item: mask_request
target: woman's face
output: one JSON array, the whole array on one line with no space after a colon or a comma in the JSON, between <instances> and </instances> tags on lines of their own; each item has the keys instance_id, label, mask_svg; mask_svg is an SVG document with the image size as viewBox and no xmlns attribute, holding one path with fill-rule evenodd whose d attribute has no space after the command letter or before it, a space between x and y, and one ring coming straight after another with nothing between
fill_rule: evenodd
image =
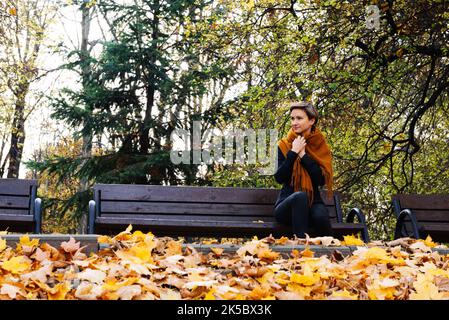
<instances>
[{"instance_id":1,"label":"woman's face","mask_svg":"<svg viewBox=\"0 0 449 320\"><path fill-rule=\"evenodd\" d=\"M292 128L295 133L300 135L304 135L306 133L310 133L312 126L315 122L315 119L309 119L309 118L306 113L303 109L296 108L291 111L291 122Z\"/></svg>"}]
</instances>

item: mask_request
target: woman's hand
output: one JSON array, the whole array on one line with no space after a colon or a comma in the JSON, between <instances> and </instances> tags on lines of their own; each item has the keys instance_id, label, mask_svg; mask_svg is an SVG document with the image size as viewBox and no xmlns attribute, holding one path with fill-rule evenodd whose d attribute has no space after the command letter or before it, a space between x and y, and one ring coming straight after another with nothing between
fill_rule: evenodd
<instances>
[{"instance_id":1,"label":"woman's hand","mask_svg":"<svg viewBox=\"0 0 449 320\"><path fill-rule=\"evenodd\" d=\"M306 142L305 138L303 136L299 136L293 141L292 146L292 151L299 154L301 157L303 156L305 152Z\"/></svg>"}]
</instances>

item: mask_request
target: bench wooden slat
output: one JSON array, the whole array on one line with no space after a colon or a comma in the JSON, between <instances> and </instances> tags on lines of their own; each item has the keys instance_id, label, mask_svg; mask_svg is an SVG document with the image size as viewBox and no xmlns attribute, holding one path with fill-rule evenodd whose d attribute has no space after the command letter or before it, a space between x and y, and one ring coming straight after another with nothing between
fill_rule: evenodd
<instances>
[{"instance_id":1,"label":"bench wooden slat","mask_svg":"<svg viewBox=\"0 0 449 320\"><path fill-rule=\"evenodd\" d=\"M0 195L30 195L31 186L37 186L37 181L35 180L19 179L0 179Z\"/></svg>"},{"instance_id":2,"label":"bench wooden slat","mask_svg":"<svg viewBox=\"0 0 449 320\"><path fill-rule=\"evenodd\" d=\"M422 225L419 231L422 238L426 238L429 234L433 240L437 239L440 242L449 242L449 224L439 224L427 223L429 224Z\"/></svg>"},{"instance_id":3,"label":"bench wooden slat","mask_svg":"<svg viewBox=\"0 0 449 320\"><path fill-rule=\"evenodd\" d=\"M127 213L132 214L149 213L147 214L161 213L169 215L172 214L189 214L220 215L233 215L237 216L241 215L246 216L273 216L273 205L262 205L250 204L252 205L236 204L206 203L171 203L167 204L166 202L139 202L117 201L103 201L101 205L102 213L118 213L123 214ZM327 206L328 211L331 219L336 219L336 211L334 206Z\"/></svg>"},{"instance_id":4,"label":"bench wooden slat","mask_svg":"<svg viewBox=\"0 0 449 320\"><path fill-rule=\"evenodd\" d=\"M437 210L449 210L449 200L448 195L430 195L408 194L400 194L402 195L397 195L392 198L400 200L400 204L402 209L429 209L429 208Z\"/></svg>"},{"instance_id":5,"label":"bench wooden slat","mask_svg":"<svg viewBox=\"0 0 449 320\"><path fill-rule=\"evenodd\" d=\"M93 190L101 192L101 200L119 200L124 199L132 201L149 201L162 202L166 201L173 202L197 202L222 203L273 204L277 198L278 190L274 189L259 189L237 188L196 187L188 186L162 186L154 185L150 186L142 185L126 185L126 189L121 185L104 185L100 184L95 186Z\"/></svg>"},{"instance_id":6,"label":"bench wooden slat","mask_svg":"<svg viewBox=\"0 0 449 320\"><path fill-rule=\"evenodd\" d=\"M426 224L421 226L420 230L435 231L445 231L449 232L449 223L428 223Z\"/></svg>"},{"instance_id":7,"label":"bench wooden slat","mask_svg":"<svg viewBox=\"0 0 449 320\"><path fill-rule=\"evenodd\" d=\"M30 202L30 198L26 196L14 196L8 195L10 196L4 196L0 197L0 211L4 208L15 208L28 209L29 207Z\"/></svg>"},{"instance_id":8,"label":"bench wooden slat","mask_svg":"<svg viewBox=\"0 0 449 320\"><path fill-rule=\"evenodd\" d=\"M449 210L413 210L413 212L418 220L422 222L444 222L449 223Z\"/></svg>"},{"instance_id":9,"label":"bench wooden slat","mask_svg":"<svg viewBox=\"0 0 449 320\"><path fill-rule=\"evenodd\" d=\"M3 212L0 212L0 220L13 221L15 221L30 222L34 220L34 217L31 215L19 215L3 214Z\"/></svg>"},{"instance_id":10,"label":"bench wooden slat","mask_svg":"<svg viewBox=\"0 0 449 320\"><path fill-rule=\"evenodd\" d=\"M156 220L163 224L168 221L177 222L178 224L182 224L193 221L198 225L202 224L207 225L211 222L218 221L232 225L247 224L253 227L266 226L266 224L278 224L278 223L273 215L269 216L229 216L221 215L223 216L191 215L176 215L146 214L132 214L134 215L114 213L115 214L102 213L101 217L96 219L98 222L102 221L103 225L107 223L107 221L112 221L117 218L124 224L136 224L134 223L150 225L155 223ZM346 228L358 229L359 231L361 225L363 229L363 225L355 224L343 224L348 226ZM335 226L343 225L342 223L338 223L334 220L331 220L331 224Z\"/></svg>"},{"instance_id":11,"label":"bench wooden slat","mask_svg":"<svg viewBox=\"0 0 449 320\"><path fill-rule=\"evenodd\" d=\"M26 216L31 215L30 211L27 209L16 209L4 208L0 208L0 214L3 215L7 215L11 216L15 215L20 216Z\"/></svg>"},{"instance_id":12,"label":"bench wooden slat","mask_svg":"<svg viewBox=\"0 0 449 320\"><path fill-rule=\"evenodd\" d=\"M348 232L352 231L354 232L358 232L364 228L364 225L359 223L331 223L332 228L334 231L341 232Z\"/></svg>"},{"instance_id":13,"label":"bench wooden slat","mask_svg":"<svg viewBox=\"0 0 449 320\"><path fill-rule=\"evenodd\" d=\"M170 186L148 185L126 185L125 190L123 185L105 184L96 184L93 191L101 193L101 200L121 200L125 199L129 201L166 202L193 202L212 203L255 204L274 204L279 194L279 190L275 189L257 188L259 189L243 188L207 187L185 186ZM324 204L334 206L334 201L333 197L327 198L323 192L322 197Z\"/></svg>"},{"instance_id":14,"label":"bench wooden slat","mask_svg":"<svg viewBox=\"0 0 449 320\"><path fill-rule=\"evenodd\" d=\"M153 213L176 214L184 213L184 214L227 215L272 215L273 211L273 205L256 205L232 204L210 203L172 203L168 204L164 202L131 202L103 201L101 208L104 213L112 212L125 213Z\"/></svg>"},{"instance_id":15,"label":"bench wooden slat","mask_svg":"<svg viewBox=\"0 0 449 320\"><path fill-rule=\"evenodd\" d=\"M275 221L275 217L273 215L269 216L243 216L221 215L201 215L188 214L190 215L172 214L168 215L162 214L131 214L127 214L113 213L115 214L102 213L100 217L110 219L116 218L125 219L132 219L147 220L151 221L159 219L161 220L184 221L189 221L193 220L198 221L228 221L231 223L235 221L236 223L240 222L244 222L251 223L254 221L258 221L271 222Z\"/></svg>"},{"instance_id":16,"label":"bench wooden slat","mask_svg":"<svg viewBox=\"0 0 449 320\"><path fill-rule=\"evenodd\" d=\"M129 223L133 225L140 225L163 226L172 226L189 227L193 226L202 227L217 227L226 229L227 228L241 228L256 229L273 228L278 222L270 222L256 223L250 224L246 221L238 222L240 221L218 220L207 220L209 221L201 220L201 221L193 219L188 220L164 219L157 218L153 219L121 218L116 217L112 218L110 217L106 218L100 217L96 219L98 224L124 224ZM182 226L180 226L180 222L182 222Z\"/></svg>"}]
</instances>

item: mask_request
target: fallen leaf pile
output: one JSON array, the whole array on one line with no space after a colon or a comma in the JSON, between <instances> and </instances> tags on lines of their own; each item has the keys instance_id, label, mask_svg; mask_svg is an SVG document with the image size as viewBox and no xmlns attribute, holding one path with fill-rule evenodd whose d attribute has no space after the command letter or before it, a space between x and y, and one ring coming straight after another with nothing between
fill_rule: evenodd
<instances>
[{"instance_id":1,"label":"fallen leaf pile","mask_svg":"<svg viewBox=\"0 0 449 320\"><path fill-rule=\"evenodd\" d=\"M108 247L87 256L78 242L72 238L57 248L24 235L15 249L7 245L5 240L0 240L0 299L49 299L53 300L70 299L105 299L109 300L124 299L240 299L266 300L275 299L449 299L449 255L442 255L431 249L440 247L429 238L425 240L416 240L405 238L389 242L374 242L366 244L356 237L348 236L342 241L329 237L299 239L275 238L254 239L245 243L234 253L225 253L223 248L215 247L208 253L200 253L191 246L167 237L156 238L152 233L132 232L131 226L114 237L100 236L98 242ZM272 245L288 245L305 244L305 251L293 250L286 256L272 250ZM332 254L315 257L310 245L334 246ZM344 256L337 249L342 245L355 246L352 255Z\"/></svg>"}]
</instances>

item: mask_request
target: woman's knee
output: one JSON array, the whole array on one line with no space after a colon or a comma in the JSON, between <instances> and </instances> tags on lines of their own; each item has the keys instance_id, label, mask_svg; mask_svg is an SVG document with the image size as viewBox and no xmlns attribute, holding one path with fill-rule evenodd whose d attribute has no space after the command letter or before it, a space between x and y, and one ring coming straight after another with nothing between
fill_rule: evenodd
<instances>
[{"instance_id":1,"label":"woman's knee","mask_svg":"<svg viewBox=\"0 0 449 320\"><path fill-rule=\"evenodd\" d=\"M299 192L294 192L292 195L293 200L297 202L302 202L307 201L307 195L306 193L302 191L297 191Z\"/></svg>"}]
</instances>

